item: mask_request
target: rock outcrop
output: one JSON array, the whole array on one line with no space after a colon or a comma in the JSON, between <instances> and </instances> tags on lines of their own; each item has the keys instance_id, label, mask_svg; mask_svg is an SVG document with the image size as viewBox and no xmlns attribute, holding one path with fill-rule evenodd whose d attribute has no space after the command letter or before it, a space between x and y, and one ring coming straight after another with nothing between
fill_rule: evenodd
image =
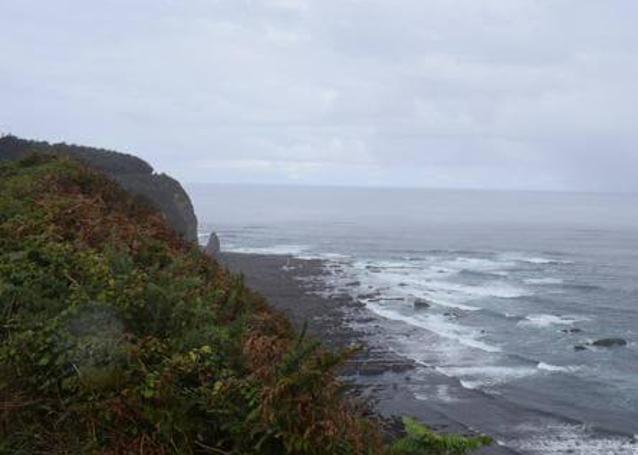
<instances>
[{"instance_id":1,"label":"rock outcrop","mask_svg":"<svg viewBox=\"0 0 638 455\"><path fill-rule=\"evenodd\" d=\"M606 338L604 339L600 339L595 341L590 345L597 347L603 347L607 348L627 346L627 341L621 338Z\"/></svg>"},{"instance_id":2,"label":"rock outcrop","mask_svg":"<svg viewBox=\"0 0 638 455\"><path fill-rule=\"evenodd\" d=\"M221 252L221 246L219 238L217 234L213 232L210 235L206 247L204 248L204 252L211 257L218 258Z\"/></svg>"},{"instance_id":3,"label":"rock outcrop","mask_svg":"<svg viewBox=\"0 0 638 455\"><path fill-rule=\"evenodd\" d=\"M165 217L168 223L187 240L195 242L197 238L197 221L191 201L188 195L179 183L168 175L155 173L151 165L141 159L131 155L108 150L65 144L66 143L50 144L45 142L26 140L11 136L0 137L0 160L11 160L20 159L35 153L69 157L80 161L88 166L105 173L116 181L131 194L146 200L156 207Z\"/></svg>"},{"instance_id":4,"label":"rock outcrop","mask_svg":"<svg viewBox=\"0 0 638 455\"><path fill-rule=\"evenodd\" d=\"M418 298L414 300L413 305L414 309L417 310L423 310L427 309L431 307L431 303L426 300L427 299Z\"/></svg>"}]
</instances>

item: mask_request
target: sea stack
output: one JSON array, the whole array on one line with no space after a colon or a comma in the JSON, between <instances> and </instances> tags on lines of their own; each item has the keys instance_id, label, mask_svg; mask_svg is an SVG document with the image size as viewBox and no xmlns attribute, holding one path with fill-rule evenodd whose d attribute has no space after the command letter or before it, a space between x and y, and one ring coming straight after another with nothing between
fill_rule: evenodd
<instances>
[{"instance_id":1,"label":"sea stack","mask_svg":"<svg viewBox=\"0 0 638 455\"><path fill-rule=\"evenodd\" d=\"M209 237L206 247L204 248L204 252L208 255L214 258L218 258L221 252L221 248L220 241L218 235L214 232L212 232Z\"/></svg>"}]
</instances>

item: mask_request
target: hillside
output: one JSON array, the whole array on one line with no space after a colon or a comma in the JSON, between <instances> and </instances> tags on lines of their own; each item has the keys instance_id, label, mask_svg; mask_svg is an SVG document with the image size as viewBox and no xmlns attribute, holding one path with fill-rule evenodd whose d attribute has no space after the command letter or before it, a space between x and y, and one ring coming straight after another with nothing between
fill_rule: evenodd
<instances>
[{"instance_id":1,"label":"hillside","mask_svg":"<svg viewBox=\"0 0 638 455\"><path fill-rule=\"evenodd\" d=\"M234 276L177 235L151 206L139 203L106 176L68 159L37 155L0 164L0 453L94 453L335 454L459 454L488 441L439 436L407 419L408 436L389 447L384 445L377 421L362 417L362 411L347 399L334 370L349 353L337 354L322 349L319 344L295 333L287 319L270 309L265 300L245 287L241 277Z\"/></svg>"},{"instance_id":2,"label":"hillside","mask_svg":"<svg viewBox=\"0 0 638 455\"><path fill-rule=\"evenodd\" d=\"M14 136L0 137L0 160L13 160L25 158L34 153L70 157L106 174L115 180L130 193L146 199L158 208L172 227L188 241L197 241L197 220L189 196L176 180L167 175L154 173L154 169L146 162L135 156L108 150L94 148L61 143L57 144L50 144L46 142L21 139Z\"/></svg>"}]
</instances>

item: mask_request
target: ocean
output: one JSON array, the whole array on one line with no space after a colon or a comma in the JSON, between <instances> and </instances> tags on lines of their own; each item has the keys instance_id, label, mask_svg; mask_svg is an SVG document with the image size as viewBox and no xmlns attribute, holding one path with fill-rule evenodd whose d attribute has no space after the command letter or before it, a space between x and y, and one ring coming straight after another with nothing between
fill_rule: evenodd
<instances>
[{"instance_id":1,"label":"ocean","mask_svg":"<svg viewBox=\"0 0 638 455\"><path fill-rule=\"evenodd\" d=\"M532 453L638 453L638 447L613 435L638 435L638 195L450 190L293 187L192 184L188 186L200 223L202 240L212 231L219 233L223 251L290 255L327 260L331 273L324 278L333 292L349 292L373 312L410 334L386 339L395 351L442 375L456 379L462 389L476 391L513 406L553 416L566 424L561 428L534 433L538 439L518 443L518 449ZM454 388L415 391L424 400L455 401ZM599 347L591 345L597 340L614 338L626 342L625 346ZM584 433L601 430L594 442L582 443Z\"/></svg>"}]
</instances>

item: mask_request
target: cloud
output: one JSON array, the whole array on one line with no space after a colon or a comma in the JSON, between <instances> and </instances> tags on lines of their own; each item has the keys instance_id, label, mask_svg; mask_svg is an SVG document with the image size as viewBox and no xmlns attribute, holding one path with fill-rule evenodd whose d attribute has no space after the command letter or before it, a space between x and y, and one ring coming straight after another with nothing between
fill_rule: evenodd
<instances>
[{"instance_id":1,"label":"cloud","mask_svg":"<svg viewBox=\"0 0 638 455\"><path fill-rule=\"evenodd\" d=\"M638 191L638 181L630 170L638 168L638 132L635 127L635 106L638 101L638 28L638 3L628 1L564 0L426 0L194 0L186 3L170 0L110 1L106 2L6 0L0 6L0 100L0 128L26 136L99 145L140 154L159 168L188 181L219 181L500 188Z\"/></svg>"}]
</instances>

